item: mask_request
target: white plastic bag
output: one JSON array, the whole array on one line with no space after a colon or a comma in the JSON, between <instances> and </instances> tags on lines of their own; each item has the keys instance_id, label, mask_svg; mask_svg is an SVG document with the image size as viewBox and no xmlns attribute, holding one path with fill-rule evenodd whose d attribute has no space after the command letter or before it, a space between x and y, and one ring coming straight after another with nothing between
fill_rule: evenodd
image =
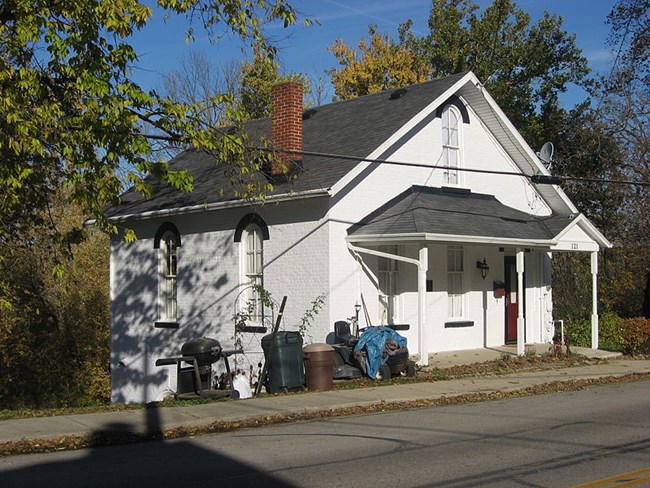
<instances>
[{"instance_id":1,"label":"white plastic bag","mask_svg":"<svg viewBox=\"0 0 650 488\"><path fill-rule=\"evenodd\" d=\"M242 399L251 398L252 394L250 386L248 381L246 375L242 373L243 374L236 374L232 382L234 390L236 390L239 394L239 398Z\"/></svg>"}]
</instances>

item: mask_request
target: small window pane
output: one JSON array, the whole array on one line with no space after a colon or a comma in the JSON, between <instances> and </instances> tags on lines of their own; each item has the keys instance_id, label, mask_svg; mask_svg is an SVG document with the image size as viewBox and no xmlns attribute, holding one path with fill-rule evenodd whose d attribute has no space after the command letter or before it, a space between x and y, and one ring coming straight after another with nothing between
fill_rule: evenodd
<instances>
[{"instance_id":1,"label":"small window pane","mask_svg":"<svg viewBox=\"0 0 650 488\"><path fill-rule=\"evenodd\" d=\"M458 147L458 133L457 129L454 129L450 131L449 144L451 146Z\"/></svg>"}]
</instances>

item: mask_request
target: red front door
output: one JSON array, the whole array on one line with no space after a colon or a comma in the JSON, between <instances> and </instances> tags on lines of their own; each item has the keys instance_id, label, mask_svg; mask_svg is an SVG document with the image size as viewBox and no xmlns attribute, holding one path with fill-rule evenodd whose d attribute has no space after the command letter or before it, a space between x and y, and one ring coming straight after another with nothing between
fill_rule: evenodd
<instances>
[{"instance_id":1,"label":"red front door","mask_svg":"<svg viewBox=\"0 0 650 488\"><path fill-rule=\"evenodd\" d=\"M504 261L505 283L505 343L517 342L517 328L518 306L518 286L516 268L516 258L513 256L506 256Z\"/></svg>"}]
</instances>

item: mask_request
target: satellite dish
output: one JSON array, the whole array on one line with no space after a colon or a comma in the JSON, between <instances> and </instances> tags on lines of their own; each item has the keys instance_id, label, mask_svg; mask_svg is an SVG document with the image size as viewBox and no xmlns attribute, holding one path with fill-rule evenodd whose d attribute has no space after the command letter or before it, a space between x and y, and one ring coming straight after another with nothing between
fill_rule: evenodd
<instances>
[{"instance_id":1,"label":"satellite dish","mask_svg":"<svg viewBox=\"0 0 650 488\"><path fill-rule=\"evenodd\" d=\"M554 146L551 142L547 142L543 144L543 145L539 153L538 152L538 156L545 164L548 170L553 162Z\"/></svg>"}]
</instances>

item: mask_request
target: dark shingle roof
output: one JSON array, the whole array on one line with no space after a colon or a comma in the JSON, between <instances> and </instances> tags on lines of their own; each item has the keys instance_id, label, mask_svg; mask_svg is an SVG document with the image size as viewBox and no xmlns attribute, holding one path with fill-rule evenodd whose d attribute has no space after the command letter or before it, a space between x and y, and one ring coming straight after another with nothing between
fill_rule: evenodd
<instances>
[{"instance_id":1,"label":"dark shingle roof","mask_svg":"<svg viewBox=\"0 0 650 488\"><path fill-rule=\"evenodd\" d=\"M354 237L370 235L375 236L403 234L429 234L488 237L510 239L550 240L557 236L570 222L570 216L553 215L545 217L539 217L514 209L503 204L491 195L472 193L469 190L413 186L384 205L350 228L348 234Z\"/></svg>"},{"instance_id":2,"label":"dark shingle roof","mask_svg":"<svg viewBox=\"0 0 650 488\"><path fill-rule=\"evenodd\" d=\"M391 99L392 90L317 107L315 113L303 121L303 146L305 151L366 157L417 114L466 74L462 73L441 79L410 86L402 96ZM218 166L213 156L201 151L187 150L170 160L170 169L185 169L194 177L194 192L184 194L169 187L166 183L152 180L153 198L146 200L134 191L125 192L119 206L109 209L108 216L128 215L157 210L207 204L236 198L229 192L230 180L223 168ZM292 191L303 191L330 188L356 165L353 161L313 156L303 156L304 170L293 183L275 184L275 193L280 194ZM270 140L270 118L246 123L245 128L251 139L262 136ZM225 189L228 196L219 196L219 189Z\"/></svg>"}]
</instances>

